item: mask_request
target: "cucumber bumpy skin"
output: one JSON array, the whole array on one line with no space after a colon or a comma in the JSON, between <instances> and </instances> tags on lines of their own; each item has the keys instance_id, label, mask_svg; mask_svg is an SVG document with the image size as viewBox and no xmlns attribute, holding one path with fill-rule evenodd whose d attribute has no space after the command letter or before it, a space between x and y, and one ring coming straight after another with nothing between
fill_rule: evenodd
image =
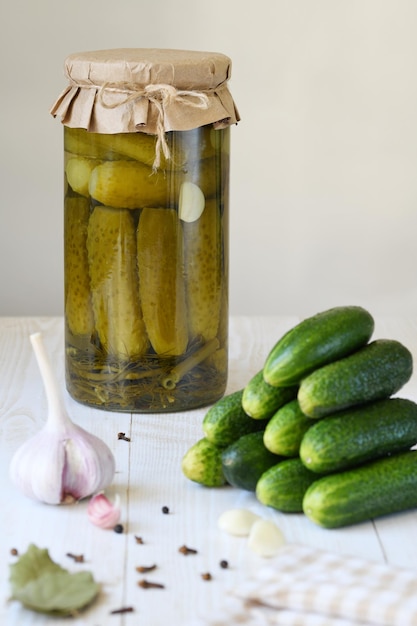
<instances>
[{"instance_id":1,"label":"cucumber bumpy skin","mask_svg":"<svg viewBox=\"0 0 417 626\"><path fill-rule=\"evenodd\" d=\"M267 383L274 386L287 386L297 384L307 375L319 367L350 354L364 345L368 342L374 330L374 320L368 311L358 306L341 306L324 311L304 320L287 332L275 345L268 355L264 367L264 377Z\"/></svg>"},{"instance_id":2,"label":"cucumber bumpy skin","mask_svg":"<svg viewBox=\"0 0 417 626\"><path fill-rule=\"evenodd\" d=\"M312 471L324 474L339 471L384 456L408 450L417 443L417 404L407 399L389 398L341 412L314 423L302 439L299 452L302 463Z\"/></svg>"},{"instance_id":3,"label":"cucumber bumpy skin","mask_svg":"<svg viewBox=\"0 0 417 626\"><path fill-rule=\"evenodd\" d=\"M144 208L141 213L137 229L137 260L139 279L139 293L143 314L143 318L152 347L157 354L181 356L186 351L188 340L187 315L184 279L182 274L183 262L182 237L181 226L175 209Z\"/></svg>"},{"instance_id":4,"label":"cucumber bumpy skin","mask_svg":"<svg viewBox=\"0 0 417 626\"><path fill-rule=\"evenodd\" d=\"M108 161L98 165L92 172L89 181L89 195L102 204L118 208L134 209L148 207L165 207L178 200L180 187L183 182L188 181L198 184L207 199L215 195L217 190L215 159L211 158L194 163L190 163L187 172L175 171L170 169L165 172L159 170L154 173L150 166L138 161Z\"/></svg>"},{"instance_id":5,"label":"cucumber bumpy skin","mask_svg":"<svg viewBox=\"0 0 417 626\"><path fill-rule=\"evenodd\" d=\"M322 367L316 370L301 382L298 394L298 399L301 409L306 416L313 418L320 418L350 407L364 403L386 398L396 393L410 379L413 369L413 360L412 355L406 347L396 340L380 339L372 342L351 355Z\"/></svg>"},{"instance_id":6,"label":"cucumber bumpy skin","mask_svg":"<svg viewBox=\"0 0 417 626\"><path fill-rule=\"evenodd\" d=\"M274 387L265 382L263 374L263 369L251 378L243 390L242 405L246 413L254 419L270 419L278 409L297 396L298 386L284 387Z\"/></svg>"},{"instance_id":7,"label":"cucumber bumpy skin","mask_svg":"<svg viewBox=\"0 0 417 626\"><path fill-rule=\"evenodd\" d=\"M223 473L221 455L222 450L207 440L207 438L202 438L189 448L183 457L181 465L183 473L188 479L192 481L207 487L219 487L226 484L226 480Z\"/></svg>"},{"instance_id":8,"label":"cucumber bumpy skin","mask_svg":"<svg viewBox=\"0 0 417 626\"><path fill-rule=\"evenodd\" d=\"M264 472L271 467L277 464L282 458L270 452L264 445L262 432L245 434L222 451L222 464L224 476L229 484L235 487L249 491L255 491L257 482Z\"/></svg>"},{"instance_id":9,"label":"cucumber bumpy skin","mask_svg":"<svg viewBox=\"0 0 417 626\"><path fill-rule=\"evenodd\" d=\"M223 284L223 246L220 208L216 200L209 200L205 205L202 215L195 221L188 223L182 223L183 239L187 310L190 338L201 337L207 342L217 336L220 320Z\"/></svg>"},{"instance_id":10,"label":"cucumber bumpy skin","mask_svg":"<svg viewBox=\"0 0 417 626\"><path fill-rule=\"evenodd\" d=\"M139 297L139 291L136 261L136 236L133 215L127 210L117 210L110 207L96 206L90 217L87 233L87 245L93 309L95 325L101 344L107 353L121 361L126 361L143 355L148 347L148 340L143 320Z\"/></svg>"},{"instance_id":11,"label":"cucumber bumpy skin","mask_svg":"<svg viewBox=\"0 0 417 626\"><path fill-rule=\"evenodd\" d=\"M299 406L298 400L294 399L278 409L268 422L263 435L264 445L272 452L287 457L297 457L299 454L300 447L304 434L315 424L311 419L303 414Z\"/></svg>"},{"instance_id":12,"label":"cucumber bumpy skin","mask_svg":"<svg viewBox=\"0 0 417 626\"><path fill-rule=\"evenodd\" d=\"M265 425L264 421L254 420L246 414L242 406L242 400L243 390L239 390L220 399L208 410L204 417L202 425L204 434L209 441L215 445L222 447L226 447L244 435L253 432L264 429Z\"/></svg>"},{"instance_id":13,"label":"cucumber bumpy skin","mask_svg":"<svg viewBox=\"0 0 417 626\"><path fill-rule=\"evenodd\" d=\"M65 127L64 142L65 151L76 155L90 157L109 161L125 159L132 159L152 167L155 157L156 136L143 133L119 133L115 134L93 133L81 128L73 128ZM178 141L172 146L171 135L167 134L171 157L169 163L161 153L160 169L183 169L188 162L182 146L178 146Z\"/></svg>"},{"instance_id":14,"label":"cucumber bumpy skin","mask_svg":"<svg viewBox=\"0 0 417 626\"><path fill-rule=\"evenodd\" d=\"M100 203L116 208L123 208L132 209L146 207L157 207L166 205L169 198L169 178L162 172L153 173L152 168L138 161L107 161L99 165L92 171L89 181L89 195Z\"/></svg>"},{"instance_id":15,"label":"cucumber bumpy skin","mask_svg":"<svg viewBox=\"0 0 417 626\"><path fill-rule=\"evenodd\" d=\"M70 332L74 335L80 335L91 336L94 330L94 323L91 299L87 246L87 237L90 206L87 198L76 196L65 198L64 225L64 249L65 267L64 271L65 283L65 307L66 319Z\"/></svg>"},{"instance_id":16,"label":"cucumber bumpy skin","mask_svg":"<svg viewBox=\"0 0 417 626\"><path fill-rule=\"evenodd\" d=\"M303 499L307 490L314 481L318 479L318 476L306 468L298 457L283 460L274 466L265 471L258 481L256 488L256 495L259 502L282 512L293 513L303 512Z\"/></svg>"},{"instance_id":17,"label":"cucumber bumpy skin","mask_svg":"<svg viewBox=\"0 0 417 626\"><path fill-rule=\"evenodd\" d=\"M303 511L308 518L315 523L325 528L337 528L351 525L385 515L408 510L417 507L417 450L411 450L406 452L367 463L359 467L319 478L307 490L303 500Z\"/></svg>"}]
</instances>

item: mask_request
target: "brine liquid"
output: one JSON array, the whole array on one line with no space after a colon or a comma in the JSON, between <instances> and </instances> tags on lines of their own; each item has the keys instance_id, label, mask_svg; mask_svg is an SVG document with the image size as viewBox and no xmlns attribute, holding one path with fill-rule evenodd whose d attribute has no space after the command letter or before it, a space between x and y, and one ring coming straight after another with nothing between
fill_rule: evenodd
<instances>
[{"instance_id":1,"label":"brine liquid","mask_svg":"<svg viewBox=\"0 0 417 626\"><path fill-rule=\"evenodd\" d=\"M153 168L157 138L141 133L105 135L64 127L65 165L65 206L64 229L65 286L66 377L68 392L79 402L107 410L135 412L161 412L186 410L213 403L223 395L226 388L228 356L228 233L229 129L215 130L210 127L166 133L171 158L161 157L160 168Z\"/></svg>"}]
</instances>

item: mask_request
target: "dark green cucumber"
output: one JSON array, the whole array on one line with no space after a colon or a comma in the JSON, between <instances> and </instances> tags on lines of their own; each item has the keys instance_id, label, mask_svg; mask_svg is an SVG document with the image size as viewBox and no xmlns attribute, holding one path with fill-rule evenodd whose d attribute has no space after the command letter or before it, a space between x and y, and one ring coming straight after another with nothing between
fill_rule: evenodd
<instances>
[{"instance_id":1,"label":"dark green cucumber","mask_svg":"<svg viewBox=\"0 0 417 626\"><path fill-rule=\"evenodd\" d=\"M263 432L258 432L245 435L240 438L229 446L223 451L221 456L223 473L228 483L235 487L250 491L255 491L258 480L265 471L280 461L280 457L272 453L265 448L263 441Z\"/></svg>"},{"instance_id":2,"label":"dark green cucumber","mask_svg":"<svg viewBox=\"0 0 417 626\"><path fill-rule=\"evenodd\" d=\"M351 525L378 517L403 511L417 507L417 449L369 462L359 467L319 478L307 489L303 502L303 511L308 518L315 523L325 528L336 528Z\"/></svg>"},{"instance_id":3,"label":"dark green cucumber","mask_svg":"<svg viewBox=\"0 0 417 626\"><path fill-rule=\"evenodd\" d=\"M282 406L297 396L298 386L288 387L274 387L265 382L262 369L252 378L243 390L242 405L246 413L254 419L268 419Z\"/></svg>"},{"instance_id":4,"label":"dark green cucumber","mask_svg":"<svg viewBox=\"0 0 417 626\"><path fill-rule=\"evenodd\" d=\"M417 404L410 400L398 398L391 398L363 405L353 409L339 412L334 416L330 416L317 422L305 433L300 446L300 457L305 466L312 471L324 474L339 471L384 456L408 450L417 443Z\"/></svg>"},{"instance_id":5,"label":"dark green cucumber","mask_svg":"<svg viewBox=\"0 0 417 626\"><path fill-rule=\"evenodd\" d=\"M312 427L315 423L312 419L304 415L301 410L297 399L294 399L283 406L271 417L266 426L263 437L265 447L273 453L287 457L292 457L299 456L299 450L302 439L307 430Z\"/></svg>"},{"instance_id":6,"label":"dark green cucumber","mask_svg":"<svg viewBox=\"0 0 417 626\"><path fill-rule=\"evenodd\" d=\"M275 345L267 357L264 367L264 378L267 383L274 386L285 386L299 384L304 377L319 367L346 356L363 346L368 342L374 330L374 320L368 311L358 306L343 306L329 309L304 320L287 332Z\"/></svg>"},{"instance_id":7,"label":"dark green cucumber","mask_svg":"<svg viewBox=\"0 0 417 626\"><path fill-rule=\"evenodd\" d=\"M318 475L308 470L298 458L284 460L267 470L258 481L256 488L256 495L258 500L263 504L283 512L293 513L302 512L303 508L303 499L307 490L314 481L318 479Z\"/></svg>"},{"instance_id":8,"label":"dark green cucumber","mask_svg":"<svg viewBox=\"0 0 417 626\"><path fill-rule=\"evenodd\" d=\"M350 355L316 370L302 381L298 393L298 400L302 411L308 416L314 418L319 418L359 404L389 397L398 391L410 379L413 368L413 360L410 351L398 341L386 339L380 339L372 342Z\"/></svg>"},{"instance_id":9,"label":"dark green cucumber","mask_svg":"<svg viewBox=\"0 0 417 626\"><path fill-rule=\"evenodd\" d=\"M212 406L210 408L204 416L202 426L204 434L209 441L214 444L221 447L225 447L232 443L245 434L258 431L265 428L265 424L261 421L255 420L246 414L242 406L243 389L223 397Z\"/></svg>"},{"instance_id":10,"label":"dark green cucumber","mask_svg":"<svg viewBox=\"0 0 417 626\"><path fill-rule=\"evenodd\" d=\"M181 468L185 476L192 481L208 487L219 487L226 484L226 480L223 473L222 467L221 454L222 450L210 442L205 437L198 441L187 451L182 460Z\"/></svg>"}]
</instances>

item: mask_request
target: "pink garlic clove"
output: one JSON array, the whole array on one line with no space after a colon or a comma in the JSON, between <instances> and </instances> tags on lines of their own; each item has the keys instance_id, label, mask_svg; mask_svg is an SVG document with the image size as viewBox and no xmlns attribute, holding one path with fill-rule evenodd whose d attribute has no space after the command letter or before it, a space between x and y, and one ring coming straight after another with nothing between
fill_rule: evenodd
<instances>
[{"instance_id":1,"label":"pink garlic clove","mask_svg":"<svg viewBox=\"0 0 417 626\"><path fill-rule=\"evenodd\" d=\"M116 496L114 504L107 498L103 492L93 495L88 504L87 513L90 521L97 526L106 529L114 528L120 518L121 512L119 505L119 497Z\"/></svg>"}]
</instances>

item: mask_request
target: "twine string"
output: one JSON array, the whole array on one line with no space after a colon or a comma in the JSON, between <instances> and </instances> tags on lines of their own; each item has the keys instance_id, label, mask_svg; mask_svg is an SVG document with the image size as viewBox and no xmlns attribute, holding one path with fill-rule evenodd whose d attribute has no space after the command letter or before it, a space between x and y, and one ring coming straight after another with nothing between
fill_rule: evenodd
<instances>
[{"instance_id":1,"label":"twine string","mask_svg":"<svg viewBox=\"0 0 417 626\"><path fill-rule=\"evenodd\" d=\"M129 83L105 83L98 89L98 100L103 107L109 109L113 109L139 100L145 98L154 105L157 111L156 127L157 131L156 134L155 159L153 165L153 171L157 170L161 163L161 152L168 161L170 158L170 150L166 139L165 124L165 113L167 108L173 103L177 103L194 108L207 109L209 105L208 91L180 90L168 84L151 84L144 87ZM124 94L126 95L116 102L106 102L105 95L109 92Z\"/></svg>"}]
</instances>

